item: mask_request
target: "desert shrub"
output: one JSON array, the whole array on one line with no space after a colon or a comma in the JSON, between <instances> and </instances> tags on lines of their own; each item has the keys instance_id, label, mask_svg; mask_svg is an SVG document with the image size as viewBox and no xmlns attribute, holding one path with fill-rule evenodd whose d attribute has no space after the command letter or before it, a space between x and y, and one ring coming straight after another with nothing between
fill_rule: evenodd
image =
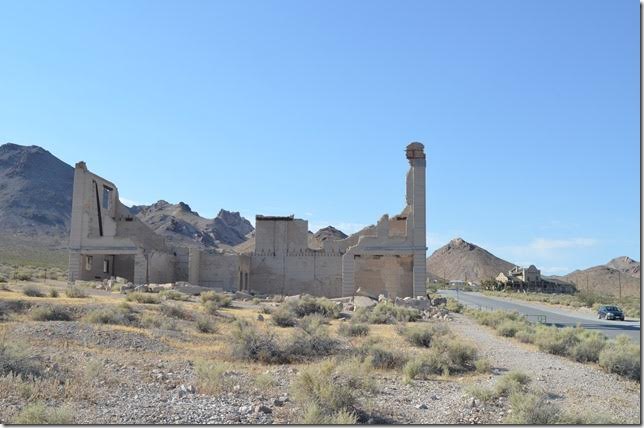
<instances>
[{"instance_id":1,"label":"desert shrub","mask_svg":"<svg viewBox=\"0 0 644 428\"><path fill-rule=\"evenodd\" d=\"M580 362L596 362L599 360L599 356L606 343L606 337L602 334L596 331L580 330L577 335L578 343L569 350L569 356Z\"/></svg>"},{"instance_id":2,"label":"desert shrub","mask_svg":"<svg viewBox=\"0 0 644 428\"><path fill-rule=\"evenodd\" d=\"M535 341L534 343L538 346L540 350L548 352L557 355L568 356L571 351L580 341L578 334L580 329L576 329L571 327L560 329L553 327L537 326L536 330Z\"/></svg>"},{"instance_id":3,"label":"desert shrub","mask_svg":"<svg viewBox=\"0 0 644 428\"><path fill-rule=\"evenodd\" d=\"M526 387L531 381L530 377L526 374L519 371L513 370L502 376L497 382L495 386L495 394L498 396L510 396L510 394L517 392L526 392Z\"/></svg>"},{"instance_id":4,"label":"desert shrub","mask_svg":"<svg viewBox=\"0 0 644 428\"><path fill-rule=\"evenodd\" d=\"M309 331L298 328L285 346L283 352L291 361L329 355L335 352L338 346L338 342L329 336L326 327L322 326L316 328Z\"/></svg>"},{"instance_id":5,"label":"desert shrub","mask_svg":"<svg viewBox=\"0 0 644 428\"><path fill-rule=\"evenodd\" d=\"M301 318L308 315L317 314L327 318L338 318L340 313L340 307L337 303L325 298L318 298L306 295L301 298L296 300L290 300L282 305L296 317Z\"/></svg>"},{"instance_id":6,"label":"desert shrub","mask_svg":"<svg viewBox=\"0 0 644 428\"><path fill-rule=\"evenodd\" d=\"M220 315L219 311L220 307L219 304L213 301L207 301L202 304L205 313L211 315L216 316Z\"/></svg>"},{"instance_id":7,"label":"desert shrub","mask_svg":"<svg viewBox=\"0 0 644 428\"><path fill-rule=\"evenodd\" d=\"M534 343L536 334L534 329L530 326L526 325L521 329L516 332L514 337L521 342L526 343Z\"/></svg>"},{"instance_id":8,"label":"desert shrub","mask_svg":"<svg viewBox=\"0 0 644 428\"><path fill-rule=\"evenodd\" d=\"M210 318L202 316L201 316L197 318L196 323L196 328L199 332L206 333L213 333L216 331L216 327L214 323Z\"/></svg>"},{"instance_id":9,"label":"desert shrub","mask_svg":"<svg viewBox=\"0 0 644 428\"><path fill-rule=\"evenodd\" d=\"M415 346L422 347L430 347L434 337L441 336L448 334L449 330L446 326L439 324L425 324L421 326L410 326L399 329L399 333L403 335L407 340L410 343Z\"/></svg>"},{"instance_id":10,"label":"desert shrub","mask_svg":"<svg viewBox=\"0 0 644 428\"><path fill-rule=\"evenodd\" d=\"M22 409L13 422L16 424L31 425L42 425L46 424L57 425L69 425L74 423L74 419L70 410L65 407L56 408L47 406L41 402L37 402L28 405Z\"/></svg>"},{"instance_id":11,"label":"desert shrub","mask_svg":"<svg viewBox=\"0 0 644 428\"><path fill-rule=\"evenodd\" d=\"M297 322L297 326L307 332L311 333L319 330L320 329L326 329L326 327L329 323L327 318L324 317L319 314L310 314L312 315L307 315L302 318Z\"/></svg>"},{"instance_id":12,"label":"desert shrub","mask_svg":"<svg viewBox=\"0 0 644 428\"><path fill-rule=\"evenodd\" d=\"M259 312L263 314L272 314L273 310L274 309L264 304L260 305Z\"/></svg>"},{"instance_id":13,"label":"desert shrub","mask_svg":"<svg viewBox=\"0 0 644 428\"><path fill-rule=\"evenodd\" d=\"M32 320L39 321L71 321L72 317L70 313L64 307L58 306L47 306L45 307L39 307L32 310L30 314Z\"/></svg>"},{"instance_id":14,"label":"desert shrub","mask_svg":"<svg viewBox=\"0 0 644 428\"><path fill-rule=\"evenodd\" d=\"M59 292L55 288L51 288L49 291L48 296L52 298L55 298L59 297Z\"/></svg>"},{"instance_id":15,"label":"desert shrub","mask_svg":"<svg viewBox=\"0 0 644 428\"><path fill-rule=\"evenodd\" d=\"M389 302L383 301L370 308L359 308L354 315L354 319L359 322L374 324L394 324L398 322L415 322L421 318L421 313L416 309L399 306Z\"/></svg>"},{"instance_id":16,"label":"desert shrub","mask_svg":"<svg viewBox=\"0 0 644 428\"><path fill-rule=\"evenodd\" d=\"M23 281L28 281L32 280L33 277L31 273L22 271L24 272L18 272L15 274L15 278L18 280ZM39 296L34 296L37 297L41 297Z\"/></svg>"},{"instance_id":17,"label":"desert shrub","mask_svg":"<svg viewBox=\"0 0 644 428\"><path fill-rule=\"evenodd\" d=\"M445 306L450 312L461 313L463 310L464 306L457 300L453 298L449 297Z\"/></svg>"},{"instance_id":18,"label":"desert shrub","mask_svg":"<svg viewBox=\"0 0 644 428\"><path fill-rule=\"evenodd\" d=\"M544 394L532 392L524 393L516 392L510 395L509 399L512 411L507 417L505 422L512 424L523 425L547 425L559 423L561 418L561 409L555 403L549 402Z\"/></svg>"},{"instance_id":19,"label":"desert shrub","mask_svg":"<svg viewBox=\"0 0 644 428\"><path fill-rule=\"evenodd\" d=\"M408 366L403 369L406 381L419 377L426 378L432 375L446 375L476 370L475 363L477 359L477 353L476 348L468 344L461 342L456 339L440 336L435 338L431 346L427 352L421 356L413 360Z\"/></svg>"},{"instance_id":20,"label":"desert shrub","mask_svg":"<svg viewBox=\"0 0 644 428\"><path fill-rule=\"evenodd\" d=\"M0 340L0 375L4 376L11 374L26 378L33 377L37 377L41 375L43 370L42 366L37 358L33 357L31 351L25 343L13 339L10 343L4 336Z\"/></svg>"},{"instance_id":21,"label":"desert shrub","mask_svg":"<svg viewBox=\"0 0 644 428\"><path fill-rule=\"evenodd\" d=\"M600 366L610 373L616 373L631 379L640 381L641 372L640 369L640 347L625 335L619 335L613 340L608 341L599 355L598 361Z\"/></svg>"},{"instance_id":22,"label":"desert shrub","mask_svg":"<svg viewBox=\"0 0 644 428\"><path fill-rule=\"evenodd\" d=\"M499 310L489 312L485 311L470 311L469 313L474 316L477 321L481 324L490 327L495 328L500 324L506 321L518 321L524 318L517 312L508 312L500 310Z\"/></svg>"},{"instance_id":23,"label":"desert shrub","mask_svg":"<svg viewBox=\"0 0 644 428\"><path fill-rule=\"evenodd\" d=\"M292 395L297 403L304 406L301 422L309 424L344 423L354 423L358 420L354 415L354 406L358 403L354 393L355 389L342 382L340 377L335 375L333 361L328 360L321 363L307 367L299 373L292 385Z\"/></svg>"},{"instance_id":24,"label":"desert shrub","mask_svg":"<svg viewBox=\"0 0 644 428\"><path fill-rule=\"evenodd\" d=\"M200 298L202 303L210 302L214 302L220 307L230 307L232 303L232 297L229 296L222 293L218 293L214 291L209 291L201 293Z\"/></svg>"},{"instance_id":25,"label":"desert shrub","mask_svg":"<svg viewBox=\"0 0 644 428\"><path fill-rule=\"evenodd\" d=\"M490 362L488 359L484 358L479 358L481 359L477 359L474 363L476 372L479 373L488 373L490 372L492 367Z\"/></svg>"},{"instance_id":26,"label":"desert shrub","mask_svg":"<svg viewBox=\"0 0 644 428\"><path fill-rule=\"evenodd\" d=\"M177 324L175 320L160 315L155 313L144 313L141 317L140 322L143 327L148 328L156 328L164 330L177 330Z\"/></svg>"},{"instance_id":27,"label":"desert shrub","mask_svg":"<svg viewBox=\"0 0 644 428\"><path fill-rule=\"evenodd\" d=\"M257 375L254 380L255 384L261 389L265 390L265 389L273 387L277 385L277 383L274 377L269 373L264 373Z\"/></svg>"},{"instance_id":28,"label":"desert shrub","mask_svg":"<svg viewBox=\"0 0 644 428\"><path fill-rule=\"evenodd\" d=\"M70 298L83 298L87 297L87 293L81 288L77 286L71 285L65 288L65 295Z\"/></svg>"},{"instance_id":29,"label":"desert shrub","mask_svg":"<svg viewBox=\"0 0 644 428\"><path fill-rule=\"evenodd\" d=\"M115 307L105 307L94 309L85 315L84 320L91 323L100 324L130 325L136 321L136 316L132 311L119 306Z\"/></svg>"},{"instance_id":30,"label":"desert shrub","mask_svg":"<svg viewBox=\"0 0 644 428\"><path fill-rule=\"evenodd\" d=\"M292 327L296 325L297 321L294 315L290 310L283 306L275 310L271 315L271 322L277 326L282 327Z\"/></svg>"},{"instance_id":31,"label":"desert shrub","mask_svg":"<svg viewBox=\"0 0 644 428\"><path fill-rule=\"evenodd\" d=\"M30 285L28 285L23 288L23 294L30 297L44 297L44 293L38 287Z\"/></svg>"},{"instance_id":32,"label":"desert shrub","mask_svg":"<svg viewBox=\"0 0 644 428\"><path fill-rule=\"evenodd\" d=\"M139 303L144 304L160 304L160 297L156 294L147 293L141 292L132 292L126 295L126 299L127 301Z\"/></svg>"},{"instance_id":33,"label":"desert shrub","mask_svg":"<svg viewBox=\"0 0 644 428\"><path fill-rule=\"evenodd\" d=\"M260 301L260 299L255 297L255 298L252 299L251 303L255 305L259 305Z\"/></svg>"},{"instance_id":34,"label":"desert shrub","mask_svg":"<svg viewBox=\"0 0 644 428\"><path fill-rule=\"evenodd\" d=\"M338 328L338 334L348 337L363 336L367 336L369 333L369 328L368 324L351 322L347 323L346 322L341 324Z\"/></svg>"},{"instance_id":35,"label":"desert shrub","mask_svg":"<svg viewBox=\"0 0 644 428\"><path fill-rule=\"evenodd\" d=\"M161 304L159 307L159 311L164 315L168 317L180 319L185 320L192 320L193 317L191 312L178 305L166 304Z\"/></svg>"},{"instance_id":36,"label":"desert shrub","mask_svg":"<svg viewBox=\"0 0 644 428\"><path fill-rule=\"evenodd\" d=\"M189 296L187 294L174 290L170 289L166 289L159 292L159 297L164 300L168 300L185 301L189 300Z\"/></svg>"},{"instance_id":37,"label":"desert shrub","mask_svg":"<svg viewBox=\"0 0 644 428\"><path fill-rule=\"evenodd\" d=\"M365 361L369 363L373 367L377 369L397 369L401 368L406 364L407 360L406 356L400 352L384 348L381 344L367 343L356 350L356 354Z\"/></svg>"},{"instance_id":38,"label":"desert shrub","mask_svg":"<svg viewBox=\"0 0 644 428\"><path fill-rule=\"evenodd\" d=\"M200 360L195 362L194 368L196 377L197 388L200 393L215 395L220 393L225 390L230 388L231 384L231 379L226 379L226 374L232 372L232 367L229 363L217 361L206 361Z\"/></svg>"},{"instance_id":39,"label":"desert shrub","mask_svg":"<svg viewBox=\"0 0 644 428\"><path fill-rule=\"evenodd\" d=\"M233 357L245 360L256 361L264 363L277 364L288 362L288 357L280 347L274 335L270 331L260 332L254 325L247 321L243 320L238 320L234 322L232 334L232 343L231 352Z\"/></svg>"},{"instance_id":40,"label":"desert shrub","mask_svg":"<svg viewBox=\"0 0 644 428\"><path fill-rule=\"evenodd\" d=\"M466 394L473 398L485 403L490 402L498 398L494 391L492 389L477 385L469 385L465 390Z\"/></svg>"},{"instance_id":41,"label":"desert shrub","mask_svg":"<svg viewBox=\"0 0 644 428\"><path fill-rule=\"evenodd\" d=\"M525 326L525 322L514 320L506 320L499 323L496 327L497 333L502 336L509 337L514 337L518 331L522 330Z\"/></svg>"}]
</instances>

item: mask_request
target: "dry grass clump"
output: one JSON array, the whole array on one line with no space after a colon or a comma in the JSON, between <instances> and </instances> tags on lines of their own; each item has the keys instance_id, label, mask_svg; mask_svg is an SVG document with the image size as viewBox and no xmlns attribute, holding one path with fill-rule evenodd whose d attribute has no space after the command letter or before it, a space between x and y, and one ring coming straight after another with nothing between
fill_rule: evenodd
<instances>
[{"instance_id":1,"label":"dry grass clump","mask_svg":"<svg viewBox=\"0 0 644 428\"><path fill-rule=\"evenodd\" d=\"M183 320L192 320L193 316L192 312L178 305L168 304L161 304L159 307L159 312L164 315L171 318L175 318Z\"/></svg>"},{"instance_id":2,"label":"dry grass clump","mask_svg":"<svg viewBox=\"0 0 644 428\"><path fill-rule=\"evenodd\" d=\"M422 347L430 347L434 338L440 336L444 336L450 332L448 327L442 324L426 324L415 326L406 326L398 329L398 333L405 337L408 342L415 346Z\"/></svg>"},{"instance_id":3,"label":"dry grass clump","mask_svg":"<svg viewBox=\"0 0 644 428\"><path fill-rule=\"evenodd\" d=\"M212 319L208 317L204 316L199 316L196 320L195 326L197 330L202 333L213 333L217 331L216 325Z\"/></svg>"},{"instance_id":4,"label":"dry grass clump","mask_svg":"<svg viewBox=\"0 0 644 428\"><path fill-rule=\"evenodd\" d=\"M367 336L369 333L369 325L364 323L350 322L346 322L339 325L337 330L338 334L346 337Z\"/></svg>"},{"instance_id":5,"label":"dry grass clump","mask_svg":"<svg viewBox=\"0 0 644 428\"><path fill-rule=\"evenodd\" d=\"M522 425L548 425L562 423L562 412L559 406L547 400L547 396L545 394L532 391L523 393L515 392L509 396L509 400L512 411L506 418L504 422L511 424Z\"/></svg>"},{"instance_id":6,"label":"dry grass clump","mask_svg":"<svg viewBox=\"0 0 644 428\"><path fill-rule=\"evenodd\" d=\"M445 306L450 312L459 313L463 312L464 306L456 299L451 297L447 297L447 302Z\"/></svg>"},{"instance_id":7,"label":"dry grass clump","mask_svg":"<svg viewBox=\"0 0 644 428\"><path fill-rule=\"evenodd\" d=\"M73 285L71 285L65 288L65 295L70 298L83 298L87 297L87 294L85 290L84 290L80 287Z\"/></svg>"},{"instance_id":8,"label":"dry grass clump","mask_svg":"<svg viewBox=\"0 0 644 428\"><path fill-rule=\"evenodd\" d=\"M287 302L281 306L284 307L293 314L296 318L302 318L308 315L317 314L327 318L338 318L340 313L341 307L337 303L325 298L320 297L318 298L307 295L303 295L300 299L287 301Z\"/></svg>"},{"instance_id":9,"label":"dry grass clump","mask_svg":"<svg viewBox=\"0 0 644 428\"><path fill-rule=\"evenodd\" d=\"M159 292L159 297L163 300L168 300L185 301L189 300L189 296L188 295L178 291L170 289L166 289L168 290L163 290Z\"/></svg>"},{"instance_id":10,"label":"dry grass clump","mask_svg":"<svg viewBox=\"0 0 644 428\"><path fill-rule=\"evenodd\" d=\"M619 335L613 340L609 341L599 354L598 362L600 366L610 373L616 373L634 380L640 381L641 372L640 367L640 347L625 335Z\"/></svg>"},{"instance_id":11,"label":"dry grass clump","mask_svg":"<svg viewBox=\"0 0 644 428\"><path fill-rule=\"evenodd\" d=\"M126 299L127 301L139 303L144 304L159 304L161 299L157 294L146 293L140 292L132 292L127 294Z\"/></svg>"},{"instance_id":12,"label":"dry grass clump","mask_svg":"<svg viewBox=\"0 0 644 428\"><path fill-rule=\"evenodd\" d=\"M9 341L3 335L0 339L0 375L5 376L10 374L26 378L32 378L40 376L43 372L43 368L39 360L34 356L31 350L25 343L15 340Z\"/></svg>"},{"instance_id":13,"label":"dry grass clump","mask_svg":"<svg viewBox=\"0 0 644 428\"><path fill-rule=\"evenodd\" d=\"M29 425L43 425L47 424L54 425L69 425L74 423L74 418L69 408L65 407L49 407L40 402L30 404L23 408L13 422L14 424Z\"/></svg>"},{"instance_id":14,"label":"dry grass clump","mask_svg":"<svg viewBox=\"0 0 644 428\"><path fill-rule=\"evenodd\" d=\"M95 309L86 314L83 319L88 322L98 324L105 324L128 325L134 324L136 321L136 316L132 309L125 305L121 305L113 307L104 307Z\"/></svg>"},{"instance_id":15,"label":"dry grass clump","mask_svg":"<svg viewBox=\"0 0 644 428\"><path fill-rule=\"evenodd\" d=\"M23 287L23 294L30 297L44 297L44 294L39 287L31 285L26 285L28 286Z\"/></svg>"},{"instance_id":16,"label":"dry grass clump","mask_svg":"<svg viewBox=\"0 0 644 428\"><path fill-rule=\"evenodd\" d=\"M210 302L214 302L218 307L230 307L232 304L232 297L229 296L222 293L218 293L214 291L209 291L201 293L200 298L202 303Z\"/></svg>"},{"instance_id":17,"label":"dry grass clump","mask_svg":"<svg viewBox=\"0 0 644 428\"><path fill-rule=\"evenodd\" d=\"M342 377L338 376L335 370L335 362L328 360L307 367L298 374L291 388L294 399L301 407L301 414L299 423L306 424L357 424L357 418L354 407L358 404L355 394L356 390L355 385L351 386L347 383L342 383Z\"/></svg>"},{"instance_id":18,"label":"dry grass clump","mask_svg":"<svg viewBox=\"0 0 644 428\"><path fill-rule=\"evenodd\" d=\"M401 369L407 362L407 357L401 352L397 350L392 350L379 343L372 340L369 340L354 350L355 356L372 367L378 369L390 370L393 369Z\"/></svg>"},{"instance_id":19,"label":"dry grass clump","mask_svg":"<svg viewBox=\"0 0 644 428\"><path fill-rule=\"evenodd\" d=\"M168 330L172 331L177 330L177 323L175 320L159 314L146 312L142 315L140 319L140 323L143 327L148 328L155 328L163 330Z\"/></svg>"},{"instance_id":20,"label":"dry grass clump","mask_svg":"<svg viewBox=\"0 0 644 428\"><path fill-rule=\"evenodd\" d=\"M415 322L421 318L421 314L419 310L396 305L390 302L383 301L370 308L360 308L356 310L353 318L358 322L374 324L394 324L398 322Z\"/></svg>"},{"instance_id":21,"label":"dry grass clump","mask_svg":"<svg viewBox=\"0 0 644 428\"><path fill-rule=\"evenodd\" d=\"M448 338L445 336L440 336L435 338L427 353L425 353L407 362L403 368L404 381L408 382L418 378L425 379L429 378L433 375L448 375L476 370L477 352L473 346L453 338Z\"/></svg>"},{"instance_id":22,"label":"dry grass clump","mask_svg":"<svg viewBox=\"0 0 644 428\"><path fill-rule=\"evenodd\" d=\"M271 315L271 321L274 325L285 328L288 327L294 327L297 323L297 319L295 315L285 306L280 306L277 310L273 311Z\"/></svg>"},{"instance_id":23,"label":"dry grass clump","mask_svg":"<svg viewBox=\"0 0 644 428\"><path fill-rule=\"evenodd\" d=\"M498 380L493 388L487 388L479 386L471 386L466 390L469 395L483 402L490 402L502 396L507 398L513 394L523 394L528 391L527 386L531 381L530 377L524 373L519 371L513 370L504 375Z\"/></svg>"},{"instance_id":24,"label":"dry grass clump","mask_svg":"<svg viewBox=\"0 0 644 428\"><path fill-rule=\"evenodd\" d=\"M55 298L59 297L59 293L57 289L53 288L52 287L49 291L48 296L52 298Z\"/></svg>"},{"instance_id":25,"label":"dry grass clump","mask_svg":"<svg viewBox=\"0 0 644 428\"><path fill-rule=\"evenodd\" d=\"M72 321L72 315L68 310L61 306L45 306L43 307L34 308L30 313L31 319L35 321Z\"/></svg>"},{"instance_id":26,"label":"dry grass clump","mask_svg":"<svg viewBox=\"0 0 644 428\"><path fill-rule=\"evenodd\" d=\"M216 395L226 390L230 389L232 381L226 375L232 373L232 366L230 363L218 361L209 361L199 360L195 362L194 368L196 377L197 389L200 393L212 395Z\"/></svg>"}]
</instances>

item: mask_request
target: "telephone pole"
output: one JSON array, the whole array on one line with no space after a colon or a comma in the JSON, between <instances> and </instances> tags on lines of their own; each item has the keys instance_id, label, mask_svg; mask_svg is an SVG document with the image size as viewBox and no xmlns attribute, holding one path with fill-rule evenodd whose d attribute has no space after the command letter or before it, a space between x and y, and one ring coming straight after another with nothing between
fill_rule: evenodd
<instances>
[{"instance_id":1,"label":"telephone pole","mask_svg":"<svg viewBox=\"0 0 644 428\"><path fill-rule=\"evenodd\" d=\"M618 275L619 289L619 297L620 305L622 302L622 295L621 278L621 271L618 271Z\"/></svg>"}]
</instances>

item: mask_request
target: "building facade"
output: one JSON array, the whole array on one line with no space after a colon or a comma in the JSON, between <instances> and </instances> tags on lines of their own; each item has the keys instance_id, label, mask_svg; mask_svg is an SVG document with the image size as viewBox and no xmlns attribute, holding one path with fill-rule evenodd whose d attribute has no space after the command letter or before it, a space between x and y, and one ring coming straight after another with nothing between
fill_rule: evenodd
<instances>
[{"instance_id":1,"label":"building facade","mask_svg":"<svg viewBox=\"0 0 644 428\"><path fill-rule=\"evenodd\" d=\"M358 289L374 295L384 294L389 297L425 296L426 266L426 201L425 190L426 162L423 144L411 142L405 151L410 167L406 177L406 203L401 213L390 218L385 213L376 224L344 239L322 241L322 248L310 248L308 241L308 221L292 216L256 216L255 244L241 253L168 246L163 237L157 234L135 216L118 200L118 190L114 184L88 171L84 162L77 163L75 170L71 231L70 238L69 280L99 280L119 276L137 284L186 281L196 285L231 291L240 290L257 293L290 295L303 293L330 297L351 296Z\"/></svg>"}]
</instances>

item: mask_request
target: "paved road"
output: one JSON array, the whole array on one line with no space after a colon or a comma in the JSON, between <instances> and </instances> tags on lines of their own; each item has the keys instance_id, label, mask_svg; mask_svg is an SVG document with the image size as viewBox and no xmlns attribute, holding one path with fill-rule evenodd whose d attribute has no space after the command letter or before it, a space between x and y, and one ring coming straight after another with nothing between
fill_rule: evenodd
<instances>
[{"instance_id":1,"label":"paved road","mask_svg":"<svg viewBox=\"0 0 644 428\"><path fill-rule=\"evenodd\" d=\"M514 311L527 315L529 320L536 321L538 316L545 316L545 323L559 327L574 326L578 324L582 327L591 330L598 330L611 338L619 334L626 334L638 343L640 342L640 321L611 321L601 320L582 315L570 314L572 313L552 308L545 309L536 305L532 305L528 302L519 304L505 300L483 295L475 292L464 292L460 291L458 294L458 300L465 305L475 308L486 309L488 310L495 309ZM439 290L439 293L446 296L457 298L457 294L455 290Z\"/></svg>"}]
</instances>

